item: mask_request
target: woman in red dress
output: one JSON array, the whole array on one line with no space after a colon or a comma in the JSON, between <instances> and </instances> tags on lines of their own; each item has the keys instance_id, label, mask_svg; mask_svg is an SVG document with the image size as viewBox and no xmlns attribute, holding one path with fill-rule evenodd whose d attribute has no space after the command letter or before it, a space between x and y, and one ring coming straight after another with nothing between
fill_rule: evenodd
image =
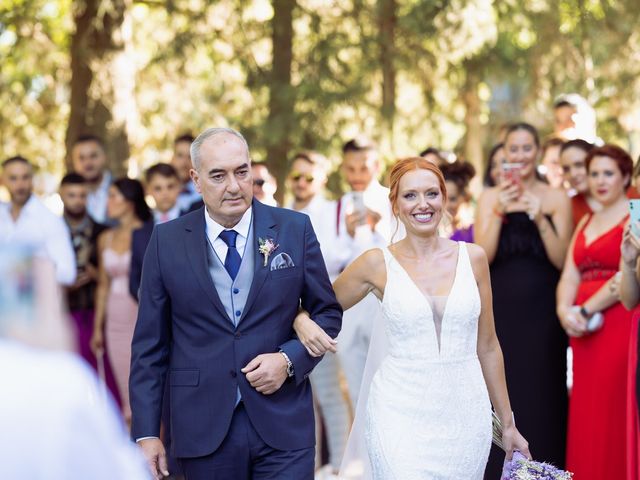
<instances>
[{"instance_id":1,"label":"woman in red dress","mask_svg":"<svg viewBox=\"0 0 640 480\"><path fill-rule=\"evenodd\" d=\"M628 217L626 189L629 185L633 163L629 155L622 149L612 144L590 150L586 160L590 193L602 206L601 211L584 216L579 223L573 237L557 293L557 308L561 324L569 336L573 354L573 387L570 395L566 469L575 473L576 480L624 479L636 478L627 473L631 438L627 433L628 375L629 342L632 326L632 316L619 301L610 286L621 265L620 247ZM600 327L596 320L600 314L604 320Z\"/></svg>"}]
</instances>

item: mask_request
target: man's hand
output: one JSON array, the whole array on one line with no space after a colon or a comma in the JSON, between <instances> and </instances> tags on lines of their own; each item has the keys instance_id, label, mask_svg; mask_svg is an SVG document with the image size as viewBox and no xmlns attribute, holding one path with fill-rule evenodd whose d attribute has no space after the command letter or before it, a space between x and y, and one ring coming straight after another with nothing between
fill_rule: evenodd
<instances>
[{"instance_id":1,"label":"man's hand","mask_svg":"<svg viewBox=\"0 0 640 480\"><path fill-rule=\"evenodd\" d=\"M370 227L372 231L375 231L376 226L381 219L381 215L378 213L370 209L366 209L366 221Z\"/></svg>"},{"instance_id":2,"label":"man's hand","mask_svg":"<svg viewBox=\"0 0 640 480\"><path fill-rule=\"evenodd\" d=\"M365 212L353 212L345 216L345 223L346 229L348 233L352 238L355 236L355 232L357 227L366 223L367 219Z\"/></svg>"},{"instance_id":3,"label":"man's hand","mask_svg":"<svg viewBox=\"0 0 640 480\"><path fill-rule=\"evenodd\" d=\"M361 212L354 212L345 216L345 223L348 234L354 238L357 226L368 224L372 231L374 231L377 224L381 219L381 215L373 210L367 208Z\"/></svg>"},{"instance_id":4,"label":"man's hand","mask_svg":"<svg viewBox=\"0 0 640 480\"><path fill-rule=\"evenodd\" d=\"M93 265L89 264L83 269L78 269L76 280L72 285L68 287L69 291L75 291L93 281L97 280L97 270Z\"/></svg>"},{"instance_id":5,"label":"man's hand","mask_svg":"<svg viewBox=\"0 0 640 480\"><path fill-rule=\"evenodd\" d=\"M287 377L287 363L284 357L281 353L272 353L268 354L263 354L259 355L249 362L241 371L246 374L247 381L259 392L265 395L269 395L275 393L282 385Z\"/></svg>"},{"instance_id":6,"label":"man's hand","mask_svg":"<svg viewBox=\"0 0 640 480\"><path fill-rule=\"evenodd\" d=\"M150 439L139 440L138 444L142 449L144 456L148 463L152 475L155 480L160 480L164 477L168 477L169 475L166 453L163 445L160 439L156 438L148 438Z\"/></svg>"}]
</instances>

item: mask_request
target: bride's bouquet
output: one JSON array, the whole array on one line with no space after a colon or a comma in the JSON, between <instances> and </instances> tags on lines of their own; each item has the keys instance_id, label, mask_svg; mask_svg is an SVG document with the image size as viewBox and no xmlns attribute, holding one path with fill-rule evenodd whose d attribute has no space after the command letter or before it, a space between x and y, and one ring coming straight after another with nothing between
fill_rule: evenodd
<instances>
[{"instance_id":1,"label":"bride's bouquet","mask_svg":"<svg viewBox=\"0 0 640 480\"><path fill-rule=\"evenodd\" d=\"M559 469L548 463L538 462L528 459L518 451L515 451L511 460L505 462L500 480L571 480L573 476L572 473ZM502 441L502 426L500 421L497 417L494 411L493 416L493 442L502 449L505 450Z\"/></svg>"}]
</instances>

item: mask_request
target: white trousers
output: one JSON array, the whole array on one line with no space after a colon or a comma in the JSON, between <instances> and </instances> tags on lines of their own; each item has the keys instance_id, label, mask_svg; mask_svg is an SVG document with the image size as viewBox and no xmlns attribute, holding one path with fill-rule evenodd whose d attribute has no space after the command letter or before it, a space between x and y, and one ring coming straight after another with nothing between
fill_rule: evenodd
<instances>
[{"instance_id":1,"label":"white trousers","mask_svg":"<svg viewBox=\"0 0 640 480\"><path fill-rule=\"evenodd\" d=\"M315 367L310 376L315 402L319 410L320 415L316 415L316 426L318 427L318 418L322 418L327 437L329 456L329 462L334 470L338 471L347 441L352 421L352 412L345 383L341 372L339 360L336 354L327 353L319 364ZM317 441L316 457L318 462L320 454L321 441ZM316 428L317 436L321 432L320 428Z\"/></svg>"}]
</instances>

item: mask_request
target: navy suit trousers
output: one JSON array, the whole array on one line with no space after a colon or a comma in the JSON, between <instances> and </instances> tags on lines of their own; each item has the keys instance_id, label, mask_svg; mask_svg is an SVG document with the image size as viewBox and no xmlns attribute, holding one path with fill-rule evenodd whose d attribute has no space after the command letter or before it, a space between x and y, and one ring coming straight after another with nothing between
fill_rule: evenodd
<instances>
[{"instance_id":1,"label":"navy suit trousers","mask_svg":"<svg viewBox=\"0 0 640 480\"><path fill-rule=\"evenodd\" d=\"M234 412L228 433L219 448L210 455L194 458L181 458L179 461L187 480L314 480L314 459L315 451L314 447L295 450L284 451L274 449L266 444L260 437L251 422L241 401Z\"/></svg>"}]
</instances>

